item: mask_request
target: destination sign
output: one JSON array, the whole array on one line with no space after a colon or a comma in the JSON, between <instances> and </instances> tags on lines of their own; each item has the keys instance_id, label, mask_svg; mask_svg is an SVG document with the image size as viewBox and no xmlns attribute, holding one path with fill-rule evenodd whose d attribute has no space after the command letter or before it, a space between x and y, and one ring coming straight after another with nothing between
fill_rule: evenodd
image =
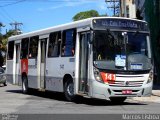
<instances>
[{"instance_id":1,"label":"destination sign","mask_svg":"<svg viewBox=\"0 0 160 120\"><path fill-rule=\"evenodd\" d=\"M127 19L119 19L111 18L107 18L105 19L94 19L93 22L93 29L116 29L129 30L144 31L148 31L148 28L146 23L144 22L138 21Z\"/></svg>"}]
</instances>

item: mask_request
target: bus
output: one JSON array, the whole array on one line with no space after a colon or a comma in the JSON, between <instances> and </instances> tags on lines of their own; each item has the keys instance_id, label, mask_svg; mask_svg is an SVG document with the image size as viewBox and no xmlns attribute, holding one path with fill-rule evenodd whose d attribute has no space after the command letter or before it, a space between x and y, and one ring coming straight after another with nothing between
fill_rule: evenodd
<instances>
[{"instance_id":1,"label":"bus","mask_svg":"<svg viewBox=\"0 0 160 120\"><path fill-rule=\"evenodd\" d=\"M63 92L67 100L71 101L75 100L76 96L81 96L85 97L109 100L113 102L124 102L127 97L133 97L150 96L151 94L153 82L153 61L151 53L150 37L150 33L146 22L141 20L119 17L94 17L86 19L40 30L13 36L8 39L8 46L6 65L7 80L14 84L21 85L23 93L27 93L31 89L36 89L44 91L48 91Z\"/></svg>"}]
</instances>

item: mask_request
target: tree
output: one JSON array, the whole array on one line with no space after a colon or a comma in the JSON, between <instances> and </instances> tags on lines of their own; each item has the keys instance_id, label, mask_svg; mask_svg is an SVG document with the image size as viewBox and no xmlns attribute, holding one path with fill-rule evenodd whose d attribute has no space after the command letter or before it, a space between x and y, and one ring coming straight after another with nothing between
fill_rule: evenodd
<instances>
[{"instance_id":1,"label":"tree","mask_svg":"<svg viewBox=\"0 0 160 120\"><path fill-rule=\"evenodd\" d=\"M73 18L72 17L73 21L75 21L80 20L93 17L99 17L100 16L98 12L95 10L91 10L87 11L77 13Z\"/></svg>"},{"instance_id":2,"label":"tree","mask_svg":"<svg viewBox=\"0 0 160 120\"><path fill-rule=\"evenodd\" d=\"M6 45L7 47L7 41L10 36L15 35L15 30L10 30L4 35L0 34L0 41L1 39L0 44L0 66L2 66L6 59L5 60L6 49L7 51Z\"/></svg>"},{"instance_id":3,"label":"tree","mask_svg":"<svg viewBox=\"0 0 160 120\"><path fill-rule=\"evenodd\" d=\"M2 49L1 47L2 51L6 52L6 47L8 38L14 35L15 35L15 30L9 30L6 34L2 35Z\"/></svg>"}]
</instances>

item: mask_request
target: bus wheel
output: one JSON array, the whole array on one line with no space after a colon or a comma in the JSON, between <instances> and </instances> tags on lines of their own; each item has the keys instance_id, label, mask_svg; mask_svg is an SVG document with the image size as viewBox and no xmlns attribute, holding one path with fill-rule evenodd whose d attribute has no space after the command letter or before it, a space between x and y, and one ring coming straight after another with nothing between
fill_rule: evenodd
<instances>
[{"instance_id":1,"label":"bus wheel","mask_svg":"<svg viewBox=\"0 0 160 120\"><path fill-rule=\"evenodd\" d=\"M22 92L25 94L29 93L28 92L28 80L26 76L23 76L22 79Z\"/></svg>"},{"instance_id":2,"label":"bus wheel","mask_svg":"<svg viewBox=\"0 0 160 120\"><path fill-rule=\"evenodd\" d=\"M112 103L117 104L123 104L124 102L127 98L128 97L112 97L108 98L110 99Z\"/></svg>"},{"instance_id":3,"label":"bus wheel","mask_svg":"<svg viewBox=\"0 0 160 120\"><path fill-rule=\"evenodd\" d=\"M6 82L2 84L5 86L7 86L7 82Z\"/></svg>"},{"instance_id":4,"label":"bus wheel","mask_svg":"<svg viewBox=\"0 0 160 120\"><path fill-rule=\"evenodd\" d=\"M74 85L72 81L69 80L65 82L64 87L64 91L65 97L67 100L68 101L74 101L75 100L74 89Z\"/></svg>"}]
</instances>

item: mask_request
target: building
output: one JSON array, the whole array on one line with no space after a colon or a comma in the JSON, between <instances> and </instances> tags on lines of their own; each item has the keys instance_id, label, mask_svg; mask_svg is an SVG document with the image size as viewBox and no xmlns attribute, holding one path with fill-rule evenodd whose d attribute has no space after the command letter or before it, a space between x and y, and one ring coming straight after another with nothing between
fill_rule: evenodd
<instances>
[{"instance_id":1,"label":"building","mask_svg":"<svg viewBox=\"0 0 160 120\"><path fill-rule=\"evenodd\" d=\"M136 10L136 16L137 18L138 14L141 16L144 21L145 19L145 0L135 0ZM138 13L138 12L139 12L140 13Z\"/></svg>"},{"instance_id":2,"label":"building","mask_svg":"<svg viewBox=\"0 0 160 120\"><path fill-rule=\"evenodd\" d=\"M160 84L160 0L137 0L135 1L136 7L136 11L140 12L139 13L139 17L140 16L145 20L147 21L150 29L151 38L152 50L152 54L154 58L155 69L156 73L155 75L156 79L155 79L154 83L159 84Z\"/></svg>"},{"instance_id":3,"label":"building","mask_svg":"<svg viewBox=\"0 0 160 120\"><path fill-rule=\"evenodd\" d=\"M132 18L136 18L136 9L135 0L120 0L120 7L121 11L120 16L125 17Z\"/></svg>"}]
</instances>

